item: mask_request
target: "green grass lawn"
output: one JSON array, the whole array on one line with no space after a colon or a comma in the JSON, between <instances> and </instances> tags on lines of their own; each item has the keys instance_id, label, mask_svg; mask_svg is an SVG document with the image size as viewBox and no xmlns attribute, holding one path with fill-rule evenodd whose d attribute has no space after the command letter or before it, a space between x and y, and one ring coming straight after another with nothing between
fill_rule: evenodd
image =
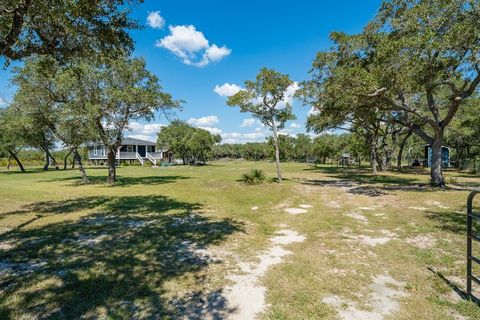
<instances>
[{"instance_id":1,"label":"green grass lawn","mask_svg":"<svg viewBox=\"0 0 480 320\"><path fill-rule=\"evenodd\" d=\"M26 174L0 169L0 319L131 319L205 319L233 318L237 311L229 305L228 293L234 282L232 276L248 273L242 265L261 266L263 253L267 252L279 230L288 229L305 237L304 241L282 244L281 248L290 252L258 277L258 286L264 286L266 299L264 311L257 317L268 319L341 319L353 314L379 316L390 319L480 319L480 307L461 299L451 287L465 288L465 203L468 192L465 188L480 186L480 178L463 173L447 171L447 180L456 186L441 190L428 188L428 176L425 172L371 174L365 169L345 169L328 166L312 167L296 163L282 164L286 182L247 186L238 181L242 173L254 168L263 168L269 177L274 177L274 164L265 162L225 161L202 167L179 166L162 168L126 167L118 168L119 182L113 186L104 184L106 168L87 168L93 183L82 186L77 170L43 172L32 167ZM284 209L306 207L303 214L289 215ZM384 286L375 281L386 278L397 281Z\"/></svg>"}]
</instances>

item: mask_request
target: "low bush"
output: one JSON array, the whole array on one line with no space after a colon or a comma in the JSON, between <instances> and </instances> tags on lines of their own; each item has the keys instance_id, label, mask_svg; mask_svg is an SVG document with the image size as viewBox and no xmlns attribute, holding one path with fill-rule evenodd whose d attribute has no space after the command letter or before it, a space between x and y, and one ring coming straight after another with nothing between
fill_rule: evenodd
<instances>
[{"instance_id":1,"label":"low bush","mask_svg":"<svg viewBox=\"0 0 480 320\"><path fill-rule=\"evenodd\" d=\"M248 185L251 185L263 183L266 179L266 176L262 169L253 169L248 172L249 173L244 173L241 178L240 180L244 183Z\"/></svg>"}]
</instances>

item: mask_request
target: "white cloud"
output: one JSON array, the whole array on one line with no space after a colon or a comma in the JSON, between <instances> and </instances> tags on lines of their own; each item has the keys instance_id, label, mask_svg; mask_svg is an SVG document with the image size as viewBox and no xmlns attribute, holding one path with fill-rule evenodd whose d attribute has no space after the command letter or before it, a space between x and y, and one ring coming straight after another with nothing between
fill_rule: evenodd
<instances>
[{"instance_id":1,"label":"white cloud","mask_svg":"<svg viewBox=\"0 0 480 320\"><path fill-rule=\"evenodd\" d=\"M179 26L169 26L170 34L157 41L156 46L165 48L180 58L186 65L204 66L210 63L219 61L230 54L232 50L224 46L220 47L215 44L210 45L202 32L196 30L196 28L192 25L181 25ZM200 57L201 52L204 54Z\"/></svg>"},{"instance_id":2,"label":"white cloud","mask_svg":"<svg viewBox=\"0 0 480 320\"><path fill-rule=\"evenodd\" d=\"M154 11L149 13L147 17L147 25L148 25L153 28L160 29L161 29L164 27L165 23L165 19L161 16L160 11Z\"/></svg>"},{"instance_id":3,"label":"white cloud","mask_svg":"<svg viewBox=\"0 0 480 320\"><path fill-rule=\"evenodd\" d=\"M298 82L294 82L294 83L290 85L287 89L285 93L284 99L277 104L277 108L279 109L286 108L284 107L288 104L287 103L291 105L293 102L294 96L296 92L299 88Z\"/></svg>"},{"instance_id":4,"label":"white cloud","mask_svg":"<svg viewBox=\"0 0 480 320\"><path fill-rule=\"evenodd\" d=\"M253 126L256 122L256 120L252 118L247 118L242 121L241 127L249 127Z\"/></svg>"},{"instance_id":5,"label":"white cloud","mask_svg":"<svg viewBox=\"0 0 480 320\"><path fill-rule=\"evenodd\" d=\"M218 128L214 127L209 127L201 126L196 127L207 131L208 131L212 134L222 134L222 130Z\"/></svg>"},{"instance_id":6,"label":"white cloud","mask_svg":"<svg viewBox=\"0 0 480 320\"><path fill-rule=\"evenodd\" d=\"M318 115L319 113L318 109L317 109L312 106L308 112L307 114L308 116L313 115Z\"/></svg>"},{"instance_id":7,"label":"white cloud","mask_svg":"<svg viewBox=\"0 0 480 320\"><path fill-rule=\"evenodd\" d=\"M156 123L152 123L144 124L137 122L133 122L129 124L129 129L126 133L126 136L139 139L150 141L156 141L158 133L160 132L161 128L166 126L164 124Z\"/></svg>"},{"instance_id":8,"label":"white cloud","mask_svg":"<svg viewBox=\"0 0 480 320\"><path fill-rule=\"evenodd\" d=\"M295 123L291 123L290 126L292 128L296 128L294 129L299 128L301 127L299 124Z\"/></svg>"},{"instance_id":9,"label":"white cloud","mask_svg":"<svg viewBox=\"0 0 480 320\"><path fill-rule=\"evenodd\" d=\"M214 44L209 47L208 47L203 56L203 58L200 64L205 65L211 62L215 62L219 61L230 54L231 53L231 49L227 48L226 46L218 47L218 46Z\"/></svg>"},{"instance_id":10,"label":"white cloud","mask_svg":"<svg viewBox=\"0 0 480 320\"><path fill-rule=\"evenodd\" d=\"M235 84L224 83L224 84L220 86L218 85L215 86L214 91L216 93L220 96L224 97L228 97L233 95L243 89L239 86Z\"/></svg>"},{"instance_id":11,"label":"white cloud","mask_svg":"<svg viewBox=\"0 0 480 320\"><path fill-rule=\"evenodd\" d=\"M219 121L218 117L216 116L210 115L212 116L207 116L199 118L191 118L186 122L194 126L199 127L212 127L213 125L218 123Z\"/></svg>"},{"instance_id":12,"label":"white cloud","mask_svg":"<svg viewBox=\"0 0 480 320\"><path fill-rule=\"evenodd\" d=\"M7 102L4 98L0 97L0 106L8 104L7 103Z\"/></svg>"}]
</instances>

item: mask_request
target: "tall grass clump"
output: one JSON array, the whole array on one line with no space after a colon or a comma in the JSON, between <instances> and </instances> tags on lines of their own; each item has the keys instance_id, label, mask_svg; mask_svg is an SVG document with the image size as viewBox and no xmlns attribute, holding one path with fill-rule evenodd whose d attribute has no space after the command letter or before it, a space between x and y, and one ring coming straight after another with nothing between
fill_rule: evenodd
<instances>
[{"instance_id":1,"label":"tall grass clump","mask_svg":"<svg viewBox=\"0 0 480 320\"><path fill-rule=\"evenodd\" d=\"M262 169L253 169L246 173L242 174L242 176L240 180L245 184L249 185L260 184L264 182L266 180L266 176Z\"/></svg>"}]
</instances>

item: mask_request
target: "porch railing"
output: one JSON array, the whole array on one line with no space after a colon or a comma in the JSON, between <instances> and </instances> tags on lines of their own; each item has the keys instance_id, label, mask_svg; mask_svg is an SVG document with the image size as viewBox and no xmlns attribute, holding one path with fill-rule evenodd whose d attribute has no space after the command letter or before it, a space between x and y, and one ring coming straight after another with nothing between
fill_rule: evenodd
<instances>
[{"instance_id":1,"label":"porch railing","mask_svg":"<svg viewBox=\"0 0 480 320\"><path fill-rule=\"evenodd\" d=\"M137 152L136 155L136 159L142 164L140 165L144 165L144 160Z\"/></svg>"},{"instance_id":2,"label":"porch railing","mask_svg":"<svg viewBox=\"0 0 480 320\"><path fill-rule=\"evenodd\" d=\"M157 164L157 159L152 156L151 154L147 152L146 154L146 158L151 162L152 162L152 164L156 166Z\"/></svg>"}]
</instances>

